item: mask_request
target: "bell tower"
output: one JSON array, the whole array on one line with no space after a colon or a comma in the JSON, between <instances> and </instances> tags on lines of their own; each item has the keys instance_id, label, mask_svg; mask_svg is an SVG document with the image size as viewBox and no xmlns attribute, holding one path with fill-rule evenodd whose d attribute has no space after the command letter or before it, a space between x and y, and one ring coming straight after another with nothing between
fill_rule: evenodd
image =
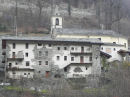
<instances>
[{"instance_id":1,"label":"bell tower","mask_svg":"<svg viewBox=\"0 0 130 97\"><path fill-rule=\"evenodd\" d=\"M54 11L52 16L51 19L51 34L53 34L57 32L53 32L57 29L62 29L62 26L63 20L58 11L58 7L56 5L55 10L56 11Z\"/></svg>"}]
</instances>

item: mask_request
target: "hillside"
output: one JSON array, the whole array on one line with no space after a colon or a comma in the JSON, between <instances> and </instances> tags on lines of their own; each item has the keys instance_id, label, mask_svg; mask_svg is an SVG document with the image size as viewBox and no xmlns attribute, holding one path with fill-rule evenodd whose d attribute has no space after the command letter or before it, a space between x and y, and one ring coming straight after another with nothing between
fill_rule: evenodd
<instances>
[{"instance_id":1,"label":"hillside","mask_svg":"<svg viewBox=\"0 0 130 97\"><path fill-rule=\"evenodd\" d=\"M100 29L102 28L107 29L111 29L118 32L128 36L130 36L129 33L130 28L129 26L130 22L129 11L128 13L129 8L127 4L129 0L124 0L124 1L120 3L119 0L116 1L118 2L111 2L111 0L104 1L102 0L75 0L68 2L65 0L57 0L52 3L52 1L50 0L17 0L17 2L14 0L5 0L3 3L3 0L0 0L0 9L1 7L0 14L0 28L1 32L7 32L14 33L16 24L16 19L17 21L18 32L28 33L33 32L46 32L50 27L50 18L54 10L51 9L57 8L60 15L64 18L64 22L63 26L66 28L75 28L94 29ZM53 6L55 5L56 7Z\"/></svg>"}]
</instances>

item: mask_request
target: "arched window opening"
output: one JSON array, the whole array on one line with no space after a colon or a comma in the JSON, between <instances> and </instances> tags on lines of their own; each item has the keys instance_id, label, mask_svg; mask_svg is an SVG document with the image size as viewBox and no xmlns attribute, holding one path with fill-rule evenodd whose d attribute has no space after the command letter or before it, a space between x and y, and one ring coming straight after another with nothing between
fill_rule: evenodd
<instances>
[{"instance_id":1,"label":"arched window opening","mask_svg":"<svg viewBox=\"0 0 130 97\"><path fill-rule=\"evenodd\" d=\"M56 25L59 25L59 20L60 19L56 18Z\"/></svg>"}]
</instances>

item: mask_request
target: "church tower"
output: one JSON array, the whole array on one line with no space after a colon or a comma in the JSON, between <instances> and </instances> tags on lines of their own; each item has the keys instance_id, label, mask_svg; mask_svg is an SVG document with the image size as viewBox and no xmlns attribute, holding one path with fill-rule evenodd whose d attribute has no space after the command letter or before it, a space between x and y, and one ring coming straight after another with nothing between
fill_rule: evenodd
<instances>
[{"instance_id":1,"label":"church tower","mask_svg":"<svg viewBox=\"0 0 130 97\"><path fill-rule=\"evenodd\" d=\"M51 31L52 37L54 35L55 37L56 32L54 32L58 29L62 29L62 26L63 20L58 11L58 7L56 5L55 10L56 11L54 11L52 16L51 19Z\"/></svg>"}]
</instances>

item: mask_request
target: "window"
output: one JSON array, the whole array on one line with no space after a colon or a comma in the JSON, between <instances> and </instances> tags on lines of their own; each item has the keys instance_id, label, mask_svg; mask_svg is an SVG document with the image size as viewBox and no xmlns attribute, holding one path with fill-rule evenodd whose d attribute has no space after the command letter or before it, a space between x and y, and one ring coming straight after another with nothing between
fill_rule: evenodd
<instances>
[{"instance_id":1,"label":"window","mask_svg":"<svg viewBox=\"0 0 130 97\"><path fill-rule=\"evenodd\" d=\"M101 50L103 50L103 47L101 47Z\"/></svg>"},{"instance_id":2,"label":"window","mask_svg":"<svg viewBox=\"0 0 130 97\"><path fill-rule=\"evenodd\" d=\"M45 65L48 65L48 61L45 61Z\"/></svg>"},{"instance_id":3,"label":"window","mask_svg":"<svg viewBox=\"0 0 130 97\"><path fill-rule=\"evenodd\" d=\"M56 18L56 25L59 25L59 20L60 19Z\"/></svg>"},{"instance_id":4,"label":"window","mask_svg":"<svg viewBox=\"0 0 130 97\"><path fill-rule=\"evenodd\" d=\"M38 71L39 75L41 72L42 71Z\"/></svg>"},{"instance_id":5,"label":"window","mask_svg":"<svg viewBox=\"0 0 130 97\"><path fill-rule=\"evenodd\" d=\"M14 42L13 44L13 49L17 48L16 47L16 44Z\"/></svg>"},{"instance_id":6,"label":"window","mask_svg":"<svg viewBox=\"0 0 130 97\"><path fill-rule=\"evenodd\" d=\"M28 53L25 53L25 56L28 57Z\"/></svg>"},{"instance_id":7,"label":"window","mask_svg":"<svg viewBox=\"0 0 130 97\"><path fill-rule=\"evenodd\" d=\"M53 45L49 44L47 45L50 47Z\"/></svg>"},{"instance_id":8,"label":"window","mask_svg":"<svg viewBox=\"0 0 130 97\"><path fill-rule=\"evenodd\" d=\"M88 70L87 66L86 69L87 70Z\"/></svg>"},{"instance_id":9,"label":"window","mask_svg":"<svg viewBox=\"0 0 130 97\"><path fill-rule=\"evenodd\" d=\"M25 48L28 49L29 48L29 44L27 43L26 42Z\"/></svg>"},{"instance_id":10,"label":"window","mask_svg":"<svg viewBox=\"0 0 130 97\"><path fill-rule=\"evenodd\" d=\"M81 47L81 52L84 52L84 47Z\"/></svg>"},{"instance_id":11,"label":"window","mask_svg":"<svg viewBox=\"0 0 130 97\"><path fill-rule=\"evenodd\" d=\"M74 50L74 47L71 47L71 50Z\"/></svg>"},{"instance_id":12,"label":"window","mask_svg":"<svg viewBox=\"0 0 130 97\"><path fill-rule=\"evenodd\" d=\"M64 47L64 50L67 50L67 47Z\"/></svg>"},{"instance_id":13,"label":"window","mask_svg":"<svg viewBox=\"0 0 130 97\"><path fill-rule=\"evenodd\" d=\"M12 58L15 58L15 52L12 52Z\"/></svg>"},{"instance_id":14,"label":"window","mask_svg":"<svg viewBox=\"0 0 130 97\"><path fill-rule=\"evenodd\" d=\"M30 65L29 61L26 61L26 66L29 66Z\"/></svg>"},{"instance_id":15,"label":"window","mask_svg":"<svg viewBox=\"0 0 130 97\"><path fill-rule=\"evenodd\" d=\"M80 63L84 63L84 56L80 56Z\"/></svg>"},{"instance_id":16,"label":"window","mask_svg":"<svg viewBox=\"0 0 130 97\"><path fill-rule=\"evenodd\" d=\"M45 56L48 56L48 51L46 51L45 54Z\"/></svg>"},{"instance_id":17,"label":"window","mask_svg":"<svg viewBox=\"0 0 130 97\"><path fill-rule=\"evenodd\" d=\"M113 44L116 44L116 42L113 42Z\"/></svg>"},{"instance_id":18,"label":"window","mask_svg":"<svg viewBox=\"0 0 130 97\"><path fill-rule=\"evenodd\" d=\"M39 61L39 65L42 65L42 61Z\"/></svg>"},{"instance_id":19,"label":"window","mask_svg":"<svg viewBox=\"0 0 130 97\"><path fill-rule=\"evenodd\" d=\"M17 61L15 64L16 65L18 65Z\"/></svg>"},{"instance_id":20,"label":"window","mask_svg":"<svg viewBox=\"0 0 130 97\"><path fill-rule=\"evenodd\" d=\"M126 47L126 43L124 43L125 48Z\"/></svg>"},{"instance_id":21,"label":"window","mask_svg":"<svg viewBox=\"0 0 130 97\"><path fill-rule=\"evenodd\" d=\"M16 73L17 72L13 72L11 73L15 75Z\"/></svg>"},{"instance_id":22,"label":"window","mask_svg":"<svg viewBox=\"0 0 130 97\"><path fill-rule=\"evenodd\" d=\"M57 56L57 60L60 60L60 56Z\"/></svg>"},{"instance_id":23,"label":"window","mask_svg":"<svg viewBox=\"0 0 130 97\"><path fill-rule=\"evenodd\" d=\"M57 50L60 50L60 47L57 47Z\"/></svg>"},{"instance_id":24,"label":"window","mask_svg":"<svg viewBox=\"0 0 130 97\"><path fill-rule=\"evenodd\" d=\"M39 51L39 56L42 56L42 51Z\"/></svg>"},{"instance_id":25,"label":"window","mask_svg":"<svg viewBox=\"0 0 130 97\"><path fill-rule=\"evenodd\" d=\"M92 61L92 57L91 58L90 56L89 61Z\"/></svg>"},{"instance_id":26,"label":"window","mask_svg":"<svg viewBox=\"0 0 130 97\"><path fill-rule=\"evenodd\" d=\"M12 63L9 63L9 68L13 67L12 66Z\"/></svg>"},{"instance_id":27,"label":"window","mask_svg":"<svg viewBox=\"0 0 130 97\"><path fill-rule=\"evenodd\" d=\"M42 44L40 43L38 43L38 46L42 46Z\"/></svg>"},{"instance_id":28,"label":"window","mask_svg":"<svg viewBox=\"0 0 130 97\"><path fill-rule=\"evenodd\" d=\"M30 75L30 73L27 74Z\"/></svg>"},{"instance_id":29,"label":"window","mask_svg":"<svg viewBox=\"0 0 130 97\"><path fill-rule=\"evenodd\" d=\"M26 75L26 73L23 74Z\"/></svg>"},{"instance_id":30,"label":"window","mask_svg":"<svg viewBox=\"0 0 130 97\"><path fill-rule=\"evenodd\" d=\"M100 40L101 40L101 38L97 38Z\"/></svg>"},{"instance_id":31,"label":"window","mask_svg":"<svg viewBox=\"0 0 130 97\"><path fill-rule=\"evenodd\" d=\"M71 57L71 61L74 61L74 57Z\"/></svg>"},{"instance_id":32,"label":"window","mask_svg":"<svg viewBox=\"0 0 130 97\"><path fill-rule=\"evenodd\" d=\"M116 48L112 49L115 51L116 51Z\"/></svg>"},{"instance_id":33,"label":"window","mask_svg":"<svg viewBox=\"0 0 130 97\"><path fill-rule=\"evenodd\" d=\"M6 40L2 40L2 49L6 49Z\"/></svg>"},{"instance_id":34,"label":"window","mask_svg":"<svg viewBox=\"0 0 130 97\"><path fill-rule=\"evenodd\" d=\"M67 56L64 56L64 61L67 61Z\"/></svg>"}]
</instances>

